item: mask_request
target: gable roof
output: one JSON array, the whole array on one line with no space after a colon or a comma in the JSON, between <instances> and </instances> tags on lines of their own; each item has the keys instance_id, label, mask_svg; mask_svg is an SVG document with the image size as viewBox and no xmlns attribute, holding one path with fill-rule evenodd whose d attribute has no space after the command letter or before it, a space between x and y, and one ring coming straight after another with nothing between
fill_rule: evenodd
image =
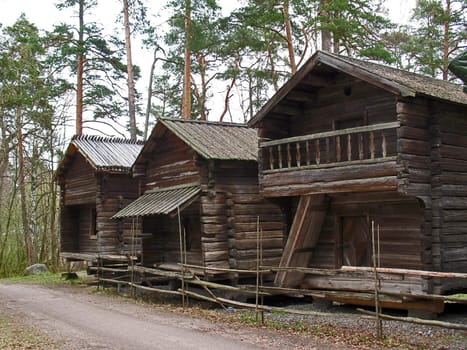
<instances>
[{"instance_id":1,"label":"gable roof","mask_svg":"<svg viewBox=\"0 0 467 350\"><path fill-rule=\"evenodd\" d=\"M322 51L317 51L277 92L247 124L251 126L255 125L291 92L310 72L323 69L324 67L333 69L342 72L392 93L396 95L413 97L418 96L425 96L458 104L467 105L467 94L463 92L462 86L460 85L383 65ZM313 85L313 77L310 77L310 81ZM319 81L315 84L319 87Z\"/></svg>"},{"instance_id":2,"label":"gable roof","mask_svg":"<svg viewBox=\"0 0 467 350\"><path fill-rule=\"evenodd\" d=\"M151 152L151 145L168 130L190 147L197 153L205 159L228 160L257 160L258 146L257 131L244 124L190 120L186 119L164 118L159 118L148 140L136 162L138 162L142 154L147 152Z\"/></svg>"},{"instance_id":3,"label":"gable roof","mask_svg":"<svg viewBox=\"0 0 467 350\"><path fill-rule=\"evenodd\" d=\"M66 170L74 158L76 153L80 153L86 160L97 172L120 173L129 173L130 169L141 150L143 146L143 142L139 141L131 141L126 139L116 138L109 138L98 136L81 135L79 136L75 135L68 146L64 156L57 169L56 173L56 177L61 176Z\"/></svg>"}]
</instances>

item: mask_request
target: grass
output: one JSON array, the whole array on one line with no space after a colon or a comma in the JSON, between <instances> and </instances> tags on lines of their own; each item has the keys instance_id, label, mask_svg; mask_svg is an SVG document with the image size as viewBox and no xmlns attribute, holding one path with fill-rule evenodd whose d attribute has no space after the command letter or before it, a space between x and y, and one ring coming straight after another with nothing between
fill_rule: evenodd
<instances>
[{"instance_id":1,"label":"grass","mask_svg":"<svg viewBox=\"0 0 467 350\"><path fill-rule=\"evenodd\" d=\"M54 273L48 272L44 273L35 275L21 275L3 278L0 278L0 282L14 283L29 284L36 284L49 286L70 285L82 284L87 282L89 280L95 278L87 276L85 272L78 273L78 279L67 279L63 277L61 273Z\"/></svg>"},{"instance_id":2,"label":"grass","mask_svg":"<svg viewBox=\"0 0 467 350\"><path fill-rule=\"evenodd\" d=\"M13 283L40 284L45 285L53 285L64 284L65 282L60 273L42 273L44 274L30 275L24 275L16 276L0 279L0 281L8 282Z\"/></svg>"}]
</instances>

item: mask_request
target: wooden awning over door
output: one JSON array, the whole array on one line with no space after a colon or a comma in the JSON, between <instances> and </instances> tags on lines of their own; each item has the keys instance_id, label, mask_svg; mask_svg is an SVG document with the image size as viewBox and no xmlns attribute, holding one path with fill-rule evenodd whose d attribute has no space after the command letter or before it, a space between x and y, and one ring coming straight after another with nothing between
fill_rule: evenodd
<instances>
[{"instance_id":1,"label":"wooden awning over door","mask_svg":"<svg viewBox=\"0 0 467 350\"><path fill-rule=\"evenodd\" d=\"M190 184L186 185L183 185L149 191L111 217L115 219L129 217L135 217L161 214L168 215L176 214L177 208L181 210L185 208L195 200L201 189L199 184Z\"/></svg>"}]
</instances>

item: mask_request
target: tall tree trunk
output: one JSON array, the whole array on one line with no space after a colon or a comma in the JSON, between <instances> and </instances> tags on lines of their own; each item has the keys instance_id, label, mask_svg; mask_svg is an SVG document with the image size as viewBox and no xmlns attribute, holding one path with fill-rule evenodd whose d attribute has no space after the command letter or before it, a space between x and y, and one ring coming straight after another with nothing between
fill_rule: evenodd
<instances>
[{"instance_id":1,"label":"tall tree trunk","mask_svg":"<svg viewBox=\"0 0 467 350\"><path fill-rule=\"evenodd\" d=\"M82 135L83 123L83 83L84 61L84 0L79 0L79 23L77 63L77 77L76 100L76 135Z\"/></svg>"},{"instance_id":2,"label":"tall tree trunk","mask_svg":"<svg viewBox=\"0 0 467 350\"><path fill-rule=\"evenodd\" d=\"M33 258L34 256L32 242L30 232L27 202L26 183L25 175L24 152L23 145L22 122L22 110L17 107L16 112L17 144L18 142L17 151L18 162L19 182L21 205L21 211L22 227L26 251L27 261L29 265L33 264Z\"/></svg>"},{"instance_id":3,"label":"tall tree trunk","mask_svg":"<svg viewBox=\"0 0 467 350\"><path fill-rule=\"evenodd\" d=\"M448 80L448 67L449 63L450 45L450 40L449 35L450 29L451 7L451 0L447 0L446 5L444 19L445 17L444 26L443 48L442 79L446 81Z\"/></svg>"},{"instance_id":4,"label":"tall tree trunk","mask_svg":"<svg viewBox=\"0 0 467 350\"><path fill-rule=\"evenodd\" d=\"M293 74L296 72L297 68L295 61L295 56L294 52L292 36L291 23L289 13L289 0L284 0L283 11L285 26L287 42L289 59L289 63L291 68L291 73Z\"/></svg>"},{"instance_id":5,"label":"tall tree trunk","mask_svg":"<svg viewBox=\"0 0 467 350\"><path fill-rule=\"evenodd\" d=\"M145 122L144 129L143 140L146 141L148 136L149 121L150 111L151 113L152 97L152 93L153 77L157 60L157 52L159 48L158 47L154 49L154 55L153 60L151 66L149 77L149 83L148 90L147 105L145 117Z\"/></svg>"},{"instance_id":6,"label":"tall tree trunk","mask_svg":"<svg viewBox=\"0 0 467 350\"><path fill-rule=\"evenodd\" d=\"M191 0L186 0L185 2L186 6L185 11L185 43L184 66L184 79L182 109L182 118L187 119L191 119L191 73L191 51L190 47L191 35Z\"/></svg>"},{"instance_id":7,"label":"tall tree trunk","mask_svg":"<svg viewBox=\"0 0 467 350\"><path fill-rule=\"evenodd\" d=\"M200 113L201 120L207 120L206 106L207 90L208 90L206 78L206 62L205 58L202 54L198 54L198 63L200 68L201 84L201 95L199 99L199 103Z\"/></svg>"},{"instance_id":8,"label":"tall tree trunk","mask_svg":"<svg viewBox=\"0 0 467 350\"><path fill-rule=\"evenodd\" d=\"M132 141L136 141L136 120L135 97L135 93L134 76L132 60L131 45L131 36L129 19L129 15L128 0L123 0L123 4L125 35L126 56L127 60L128 87L128 93L129 115L130 134L130 138Z\"/></svg>"},{"instance_id":9,"label":"tall tree trunk","mask_svg":"<svg viewBox=\"0 0 467 350\"><path fill-rule=\"evenodd\" d=\"M327 29L322 28L321 31L321 50L331 52L332 48L332 39L331 32ZM320 0L318 14L323 18L328 18L329 15L326 9L326 4L328 0ZM321 21L321 26L324 24L322 19Z\"/></svg>"}]
</instances>

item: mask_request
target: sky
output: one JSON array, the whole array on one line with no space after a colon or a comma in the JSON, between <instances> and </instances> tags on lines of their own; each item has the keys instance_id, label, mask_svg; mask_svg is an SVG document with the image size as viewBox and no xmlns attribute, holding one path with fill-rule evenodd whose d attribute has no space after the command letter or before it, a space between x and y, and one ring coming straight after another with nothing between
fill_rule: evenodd
<instances>
[{"instance_id":1,"label":"sky","mask_svg":"<svg viewBox=\"0 0 467 350\"><path fill-rule=\"evenodd\" d=\"M72 10L60 11L55 6L58 0L0 0L0 23L4 26L12 25L19 17L21 13L25 13L27 19L35 24L40 29L51 30L54 24L62 22L73 22L69 18L75 16ZM95 13L98 22L104 25L110 32L114 30L120 30L123 38L123 25L116 22L117 15L122 11L122 0L98 0L100 10ZM133 58L133 64L138 65L141 69L142 77L137 84L137 89L144 94L147 90L149 70L152 60L152 53L141 48L141 44L133 40L132 44ZM403 24L408 22L411 10L415 4L415 0L387 0L383 2L389 10L389 18L395 22ZM225 3L223 6L231 6L237 2L230 0L220 0L220 4ZM155 3L160 8L163 2L159 1L148 0L147 3ZM141 106L145 106L144 100Z\"/></svg>"}]
</instances>

